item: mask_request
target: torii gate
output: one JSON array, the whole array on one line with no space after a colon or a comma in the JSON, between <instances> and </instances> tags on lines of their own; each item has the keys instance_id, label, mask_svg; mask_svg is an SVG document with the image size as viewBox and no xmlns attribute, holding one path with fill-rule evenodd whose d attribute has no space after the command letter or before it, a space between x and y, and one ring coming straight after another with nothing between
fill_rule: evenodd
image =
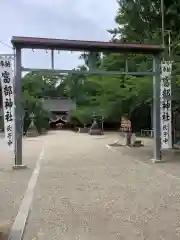
<instances>
[{"instance_id":1,"label":"torii gate","mask_svg":"<svg viewBox=\"0 0 180 240\"><path fill-rule=\"evenodd\" d=\"M75 40L53 39L42 38L26 37L20 37L14 36L11 41L13 46L15 50L15 102L16 106L15 113L15 167L19 168L24 167L23 163L22 154L22 128L23 124L21 104L22 93L21 84L21 75L23 71L35 71L61 73L86 74L101 75L123 75L146 76L153 76L153 120L154 138L154 142L153 161L156 162L161 160L161 143L160 134L161 136L160 127L160 60L161 54L164 50L163 46L157 45L133 44L124 44L108 42L84 41ZM84 71L66 70L54 69L54 50L69 51L81 51L93 53L96 52L128 53L139 53L151 55L153 56L153 71L141 72L131 72L109 71L93 71L95 70ZM21 57L22 49L40 49L51 50L51 69L41 69L27 68L23 67L21 61Z\"/></svg>"}]
</instances>

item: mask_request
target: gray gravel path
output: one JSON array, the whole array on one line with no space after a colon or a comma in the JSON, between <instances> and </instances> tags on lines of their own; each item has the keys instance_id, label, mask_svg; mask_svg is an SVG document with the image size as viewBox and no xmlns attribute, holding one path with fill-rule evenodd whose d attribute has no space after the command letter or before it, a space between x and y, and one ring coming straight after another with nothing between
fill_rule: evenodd
<instances>
[{"instance_id":1,"label":"gray gravel path","mask_svg":"<svg viewBox=\"0 0 180 240\"><path fill-rule=\"evenodd\" d=\"M11 226L16 216L26 189L33 170L41 150L43 143L43 138L39 138L23 139L23 160L25 164L27 164L28 169L18 170L12 170L12 156L11 152L8 148L3 138L0 141L0 232L6 232Z\"/></svg>"},{"instance_id":2,"label":"gray gravel path","mask_svg":"<svg viewBox=\"0 0 180 240\"><path fill-rule=\"evenodd\" d=\"M163 171L168 174L173 176L176 178L180 178L180 150L175 150L171 149L169 150L164 150L162 154L162 160L165 161L158 164L152 165L153 151L153 139L145 138L139 138L137 139L141 139L144 144L144 147L140 148L117 147L113 147L113 149L124 155L132 157L137 161L148 165L154 168L154 170ZM113 137L117 139L117 135L113 134L111 134L111 139L109 143L111 142ZM119 138L121 143L123 143L123 138Z\"/></svg>"},{"instance_id":3,"label":"gray gravel path","mask_svg":"<svg viewBox=\"0 0 180 240\"><path fill-rule=\"evenodd\" d=\"M45 156L35 193L31 214L28 223L24 240L40 239L47 240L55 239L72 240L78 239L87 240L130 240L143 239L149 240L156 239L175 240L180 238L180 181L167 175L155 167L158 165L150 165L144 164L134 157L122 152L122 150L112 151L105 147L107 143L115 138L115 136L101 137L95 137L84 134L77 134L70 132L56 132L46 137L45 143Z\"/></svg>"}]
</instances>

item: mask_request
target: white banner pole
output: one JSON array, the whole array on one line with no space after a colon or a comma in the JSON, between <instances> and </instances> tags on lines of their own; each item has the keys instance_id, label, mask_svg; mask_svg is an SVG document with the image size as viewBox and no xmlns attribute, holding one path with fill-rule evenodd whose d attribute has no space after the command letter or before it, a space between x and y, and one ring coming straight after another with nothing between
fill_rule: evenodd
<instances>
[{"instance_id":1,"label":"white banner pole","mask_svg":"<svg viewBox=\"0 0 180 240\"><path fill-rule=\"evenodd\" d=\"M161 101L161 107L160 105L161 113L161 148L163 149L167 149L172 148L172 126L171 99L171 80L172 66L172 62L170 61L163 61L161 64L161 97L160 95Z\"/></svg>"},{"instance_id":2,"label":"white banner pole","mask_svg":"<svg viewBox=\"0 0 180 240\"><path fill-rule=\"evenodd\" d=\"M0 55L0 79L2 91L3 108L4 122L5 141L13 152L13 159L15 156L14 157L15 146L14 136L15 124L15 113L14 108L15 110L14 91L14 81L13 70L12 65L13 55L9 55L5 54L7 55Z\"/></svg>"}]
</instances>

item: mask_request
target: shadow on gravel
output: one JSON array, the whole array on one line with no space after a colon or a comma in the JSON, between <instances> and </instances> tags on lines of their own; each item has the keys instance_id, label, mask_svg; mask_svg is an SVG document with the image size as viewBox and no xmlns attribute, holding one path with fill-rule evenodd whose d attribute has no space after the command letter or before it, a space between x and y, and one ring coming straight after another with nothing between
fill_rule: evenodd
<instances>
[{"instance_id":1,"label":"shadow on gravel","mask_svg":"<svg viewBox=\"0 0 180 240\"><path fill-rule=\"evenodd\" d=\"M113 146L113 147L117 152L121 152L121 154L128 156L129 156L133 159L140 162L145 163L154 167L155 168L162 170L169 174L171 174L179 178L180 174L180 150L175 149L165 150L162 153L162 159L163 161L158 164L154 164L152 163L153 155L153 148L150 146L146 146L138 148L134 148L122 146L118 147L117 146Z\"/></svg>"}]
</instances>

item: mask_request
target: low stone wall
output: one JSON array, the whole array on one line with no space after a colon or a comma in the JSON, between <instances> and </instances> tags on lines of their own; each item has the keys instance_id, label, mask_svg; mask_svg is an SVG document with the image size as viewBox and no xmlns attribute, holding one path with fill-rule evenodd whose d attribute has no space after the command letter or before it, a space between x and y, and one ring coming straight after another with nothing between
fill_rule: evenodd
<instances>
[{"instance_id":1,"label":"low stone wall","mask_svg":"<svg viewBox=\"0 0 180 240\"><path fill-rule=\"evenodd\" d=\"M102 130L100 129L90 129L89 134L92 135L103 135L104 134Z\"/></svg>"},{"instance_id":2,"label":"low stone wall","mask_svg":"<svg viewBox=\"0 0 180 240\"><path fill-rule=\"evenodd\" d=\"M26 136L29 137L35 137L39 136L38 132L36 130L32 131L34 130L29 130L28 132L27 130Z\"/></svg>"},{"instance_id":3,"label":"low stone wall","mask_svg":"<svg viewBox=\"0 0 180 240\"><path fill-rule=\"evenodd\" d=\"M89 131L89 129L87 128L78 128L78 132L81 133L88 133Z\"/></svg>"}]
</instances>

